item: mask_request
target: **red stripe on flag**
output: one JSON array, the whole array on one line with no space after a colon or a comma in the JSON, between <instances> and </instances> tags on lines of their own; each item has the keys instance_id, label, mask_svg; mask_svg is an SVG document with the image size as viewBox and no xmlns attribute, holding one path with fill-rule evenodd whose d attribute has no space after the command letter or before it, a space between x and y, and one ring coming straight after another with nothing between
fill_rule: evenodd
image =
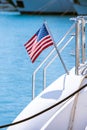
<instances>
[{"instance_id":1,"label":"red stripe on flag","mask_svg":"<svg viewBox=\"0 0 87 130\"><path fill-rule=\"evenodd\" d=\"M49 45L51 42L53 46L53 41L51 39L47 39L47 40L41 43L42 44L38 44L38 45L35 49L35 50L31 52L30 57L33 57L35 54L36 53L38 52L41 47L42 49L42 46L47 45Z\"/></svg>"},{"instance_id":2,"label":"red stripe on flag","mask_svg":"<svg viewBox=\"0 0 87 130\"><path fill-rule=\"evenodd\" d=\"M30 54L32 50L32 48L37 38L37 36L35 35L32 40L29 41L24 45L28 53Z\"/></svg>"},{"instance_id":3,"label":"red stripe on flag","mask_svg":"<svg viewBox=\"0 0 87 130\"><path fill-rule=\"evenodd\" d=\"M25 44L24 45L26 48L31 45L31 43L36 36L36 34Z\"/></svg>"},{"instance_id":4,"label":"red stripe on flag","mask_svg":"<svg viewBox=\"0 0 87 130\"><path fill-rule=\"evenodd\" d=\"M38 32L24 45L30 57L32 62L34 62L36 59L40 54L43 50L52 45L53 45L53 41L50 35L49 34L49 33L44 23L42 27L42 28L38 30Z\"/></svg>"},{"instance_id":5,"label":"red stripe on flag","mask_svg":"<svg viewBox=\"0 0 87 130\"><path fill-rule=\"evenodd\" d=\"M34 62L43 50L44 50L48 47L54 44L52 43L51 43L48 45L43 46L39 51L38 49L38 53L34 56L31 58L32 63L34 63Z\"/></svg>"},{"instance_id":6,"label":"red stripe on flag","mask_svg":"<svg viewBox=\"0 0 87 130\"><path fill-rule=\"evenodd\" d=\"M38 50L41 45L42 47L42 45L47 43L53 40L51 38L46 36L46 37L41 40L40 41L35 43L35 46L33 50L30 55L31 55L37 51L35 50Z\"/></svg>"}]
</instances>

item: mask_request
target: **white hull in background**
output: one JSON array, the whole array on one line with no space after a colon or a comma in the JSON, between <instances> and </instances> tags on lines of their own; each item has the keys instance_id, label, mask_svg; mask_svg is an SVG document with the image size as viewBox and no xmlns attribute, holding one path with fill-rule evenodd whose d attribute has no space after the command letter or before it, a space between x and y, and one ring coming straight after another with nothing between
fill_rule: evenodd
<instances>
[{"instance_id":1,"label":"white hull in background","mask_svg":"<svg viewBox=\"0 0 87 130\"><path fill-rule=\"evenodd\" d=\"M71 1L70 3L70 0L12 0L16 6L19 12L24 13L33 13L31 12L38 13L71 13L76 11L74 9Z\"/></svg>"},{"instance_id":2,"label":"white hull in background","mask_svg":"<svg viewBox=\"0 0 87 130\"><path fill-rule=\"evenodd\" d=\"M70 0L73 2L73 6L78 15L87 15L87 0Z\"/></svg>"}]
</instances>

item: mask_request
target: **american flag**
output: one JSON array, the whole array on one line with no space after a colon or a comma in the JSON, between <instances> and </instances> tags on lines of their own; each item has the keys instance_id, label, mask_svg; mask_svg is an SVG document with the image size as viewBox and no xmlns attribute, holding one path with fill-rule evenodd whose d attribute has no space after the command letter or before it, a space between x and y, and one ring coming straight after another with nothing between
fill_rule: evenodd
<instances>
[{"instance_id":1,"label":"american flag","mask_svg":"<svg viewBox=\"0 0 87 130\"><path fill-rule=\"evenodd\" d=\"M53 45L53 41L49 33L45 24L46 23L44 23L41 28L37 31L33 37L24 45L29 55L32 62L33 63L43 50L52 45Z\"/></svg>"}]
</instances>

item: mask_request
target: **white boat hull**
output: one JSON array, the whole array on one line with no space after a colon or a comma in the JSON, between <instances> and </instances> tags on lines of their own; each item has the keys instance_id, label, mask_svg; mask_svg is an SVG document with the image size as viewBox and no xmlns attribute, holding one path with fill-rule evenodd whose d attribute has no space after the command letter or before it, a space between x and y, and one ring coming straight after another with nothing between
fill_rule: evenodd
<instances>
[{"instance_id":1,"label":"white boat hull","mask_svg":"<svg viewBox=\"0 0 87 130\"><path fill-rule=\"evenodd\" d=\"M16 0L12 0L16 6L19 12L20 11L22 13L33 13L31 12L38 13L71 13L76 11L74 9L71 2L66 0L61 0L63 1L59 0L48 0L50 1L46 0L36 0L38 1L32 0L22 0L20 1Z\"/></svg>"},{"instance_id":2,"label":"white boat hull","mask_svg":"<svg viewBox=\"0 0 87 130\"><path fill-rule=\"evenodd\" d=\"M75 91L84 84L86 84L87 82L87 78L85 81L85 78L81 76L72 75L72 74L70 75L64 75L62 76L57 80L53 83L46 89L37 97L22 111L14 121L15 122L24 119L33 115L47 108L61 100ZM9 127L8 130L45 130L53 130L62 129L67 130L68 126L69 128L71 113L72 113L72 109L75 99L76 96L74 96L67 101L56 107L55 107L49 111L38 116L33 119L32 119L20 124L18 124L14 126ZM86 89L82 91L81 91L79 95L76 107L76 111L73 123L73 130L83 130L84 127L84 130L87 124L87 117L86 113L87 107L87 103L85 99L87 98L87 89Z\"/></svg>"}]
</instances>

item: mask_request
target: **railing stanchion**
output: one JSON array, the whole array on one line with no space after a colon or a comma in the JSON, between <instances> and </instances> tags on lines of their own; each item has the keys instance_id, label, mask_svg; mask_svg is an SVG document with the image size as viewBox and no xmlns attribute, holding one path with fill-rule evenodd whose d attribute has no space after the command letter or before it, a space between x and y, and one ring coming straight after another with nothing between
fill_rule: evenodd
<instances>
[{"instance_id":1,"label":"railing stanchion","mask_svg":"<svg viewBox=\"0 0 87 130\"><path fill-rule=\"evenodd\" d=\"M78 75L79 74L78 69L79 69L80 59L79 60L80 56L79 52L80 50L80 20L77 20L76 23L76 48L75 52L76 56L75 61L75 73Z\"/></svg>"},{"instance_id":2,"label":"railing stanchion","mask_svg":"<svg viewBox=\"0 0 87 130\"><path fill-rule=\"evenodd\" d=\"M85 36L85 21L83 17L82 20L82 61L83 65L86 59L86 54L85 45L86 47L85 42L86 42L85 39L86 41Z\"/></svg>"}]
</instances>

